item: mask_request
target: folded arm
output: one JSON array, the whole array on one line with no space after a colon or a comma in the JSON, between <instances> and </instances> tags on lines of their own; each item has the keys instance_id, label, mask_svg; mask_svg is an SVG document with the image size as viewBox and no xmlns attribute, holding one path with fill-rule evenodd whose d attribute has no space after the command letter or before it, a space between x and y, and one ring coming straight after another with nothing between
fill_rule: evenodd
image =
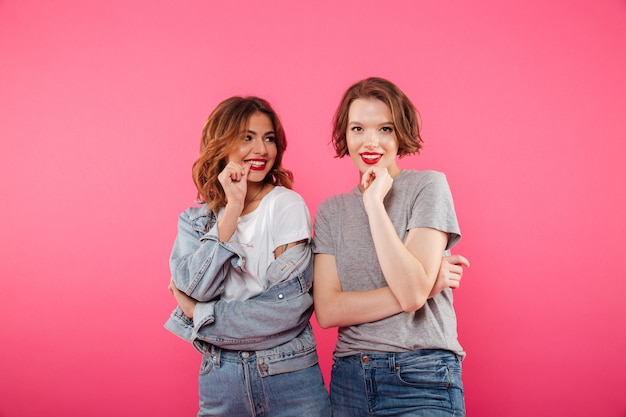
<instances>
[{"instance_id":1,"label":"folded arm","mask_svg":"<svg viewBox=\"0 0 626 417\"><path fill-rule=\"evenodd\" d=\"M226 349L243 350L260 350L274 347L293 339L307 326L313 309L313 299L311 293L313 275L312 270L312 254L309 244L287 244L288 249L268 267L268 274L281 275L279 283L253 298L241 301L224 301L198 302L174 288L170 287L185 315L178 317L179 321L193 327L191 339L196 343L206 342Z\"/></svg>"},{"instance_id":2,"label":"folded arm","mask_svg":"<svg viewBox=\"0 0 626 417\"><path fill-rule=\"evenodd\" d=\"M217 234L217 227L215 223L205 234L187 213L183 213L179 218L177 235L170 259L170 268L174 285L185 294L199 301L208 301L220 295L223 290L224 280L230 267L239 268L243 265L242 252L237 243L219 242Z\"/></svg>"},{"instance_id":3,"label":"folded arm","mask_svg":"<svg viewBox=\"0 0 626 417\"><path fill-rule=\"evenodd\" d=\"M444 232L430 228L416 228L409 230L405 243L401 240L396 231L382 202L366 202L365 204L377 256L382 272L389 287L402 307L403 311L409 312L418 310L425 304L434 286L441 264L442 254L446 247L448 235Z\"/></svg>"},{"instance_id":4,"label":"folded arm","mask_svg":"<svg viewBox=\"0 0 626 417\"><path fill-rule=\"evenodd\" d=\"M343 291L337 270L335 256L327 254L315 254L314 293L315 311L317 322L322 328L337 327L356 325L383 319L404 311L396 297L388 286L372 290L360 291ZM432 298L446 288L459 288L464 266L469 266L469 261L461 255L452 255L443 258L436 281L428 298Z\"/></svg>"}]
</instances>

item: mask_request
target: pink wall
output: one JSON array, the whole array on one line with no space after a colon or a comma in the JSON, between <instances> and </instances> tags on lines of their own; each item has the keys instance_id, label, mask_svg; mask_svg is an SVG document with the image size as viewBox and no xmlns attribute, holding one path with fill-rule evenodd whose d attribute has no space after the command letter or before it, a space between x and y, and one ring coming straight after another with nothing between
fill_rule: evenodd
<instances>
[{"instance_id":1,"label":"pink wall","mask_svg":"<svg viewBox=\"0 0 626 417\"><path fill-rule=\"evenodd\" d=\"M349 160L333 160L328 142L331 116L343 90L355 80L374 74L392 79L412 97L423 115L426 146L422 156L402 160L403 167L446 171L452 188L464 236L457 250L473 261L456 296L460 338L469 355L464 364L468 416L626 416L626 346L623 257L626 228L626 122L626 2L622 0L574 1L344 1L340 2L242 1L82 1L0 0L0 345L0 416L195 416L198 354L161 327L175 303L166 288L169 277L167 260L176 229L176 217L195 197L189 173L204 119L217 102L232 94L256 94L270 99L282 116L290 141L286 162L296 174L296 186L314 213L321 199L352 187L357 180ZM317 331L321 363L328 379L334 331Z\"/></svg>"}]
</instances>

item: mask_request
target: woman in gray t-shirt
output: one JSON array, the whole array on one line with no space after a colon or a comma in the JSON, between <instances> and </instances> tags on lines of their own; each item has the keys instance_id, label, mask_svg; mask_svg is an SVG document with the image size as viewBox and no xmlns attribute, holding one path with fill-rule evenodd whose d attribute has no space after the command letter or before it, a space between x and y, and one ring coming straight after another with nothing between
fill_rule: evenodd
<instances>
[{"instance_id":1,"label":"woman in gray t-shirt","mask_svg":"<svg viewBox=\"0 0 626 417\"><path fill-rule=\"evenodd\" d=\"M351 191L328 199L319 206L315 221L315 240L314 296L317 322L323 327L339 327L330 386L333 416L386 415L392 408L399 415L465 415L461 363L465 353L457 340L456 323L451 287L458 286L458 281L437 278L443 258L461 237L450 191L444 174L434 171L402 170L397 164L397 158L419 152L422 144L417 111L405 94L391 82L380 78L368 78L353 85L346 92L335 115L333 141L338 158L349 155L360 173L360 183ZM461 255L448 259L457 269L459 276L468 262Z\"/></svg>"}]
</instances>

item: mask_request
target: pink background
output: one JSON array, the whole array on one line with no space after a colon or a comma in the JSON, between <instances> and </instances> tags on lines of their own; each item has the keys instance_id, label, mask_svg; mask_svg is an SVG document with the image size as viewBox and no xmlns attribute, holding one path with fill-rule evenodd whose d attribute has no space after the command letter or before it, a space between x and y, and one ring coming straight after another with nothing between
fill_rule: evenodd
<instances>
[{"instance_id":1,"label":"pink background","mask_svg":"<svg viewBox=\"0 0 626 417\"><path fill-rule=\"evenodd\" d=\"M0 417L39 416L190 416L196 413L198 353L161 327L175 303L166 288L169 279L168 258L176 231L176 217L195 197L190 171L205 118L218 101L235 94L255 94L269 99L280 113L290 141L285 164L295 172L295 189L303 195L313 214L323 198L350 189L358 180L349 160L335 160L328 145L331 118L343 90L354 81L374 74L389 78L406 91L422 114L426 144L422 156L400 160L405 168L444 170L451 185L464 237L456 250L473 261L456 293L460 338L468 354L464 367L468 416L626 416L626 313L624 268L626 193L626 4L625 0L348 1L307 2L289 1L66 1L2 0L0 4L0 345ZM327 382L335 332L317 330L320 359Z\"/></svg>"}]
</instances>

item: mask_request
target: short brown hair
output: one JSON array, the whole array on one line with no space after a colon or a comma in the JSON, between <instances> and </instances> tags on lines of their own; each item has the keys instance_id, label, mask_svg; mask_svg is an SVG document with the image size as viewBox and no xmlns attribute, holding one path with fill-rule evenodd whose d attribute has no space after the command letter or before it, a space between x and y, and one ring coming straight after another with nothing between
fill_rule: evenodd
<instances>
[{"instance_id":1,"label":"short brown hair","mask_svg":"<svg viewBox=\"0 0 626 417\"><path fill-rule=\"evenodd\" d=\"M340 158L348 154L346 135L350 105L355 99L377 99L386 104L390 109L399 145L398 152L398 157L419 153L423 143L420 133L420 124L419 115L414 105L402 91L393 83L385 79L377 77L370 77L354 84L346 90L333 118L332 143L336 152L336 157Z\"/></svg>"},{"instance_id":2,"label":"short brown hair","mask_svg":"<svg viewBox=\"0 0 626 417\"><path fill-rule=\"evenodd\" d=\"M253 96L245 97L235 96L222 101L209 116L203 128L200 149L200 155L193 165L192 170L192 176L198 192L197 197L199 202L205 202L211 210L215 210L226 205L226 195L217 177L227 164L227 158L230 153L244 136L251 116L256 113L265 114L271 121L274 129L277 154L273 166L264 181L274 185L280 185L291 189L293 182L293 173L281 166L282 158L287 146L286 135L277 114L266 100Z\"/></svg>"}]
</instances>

